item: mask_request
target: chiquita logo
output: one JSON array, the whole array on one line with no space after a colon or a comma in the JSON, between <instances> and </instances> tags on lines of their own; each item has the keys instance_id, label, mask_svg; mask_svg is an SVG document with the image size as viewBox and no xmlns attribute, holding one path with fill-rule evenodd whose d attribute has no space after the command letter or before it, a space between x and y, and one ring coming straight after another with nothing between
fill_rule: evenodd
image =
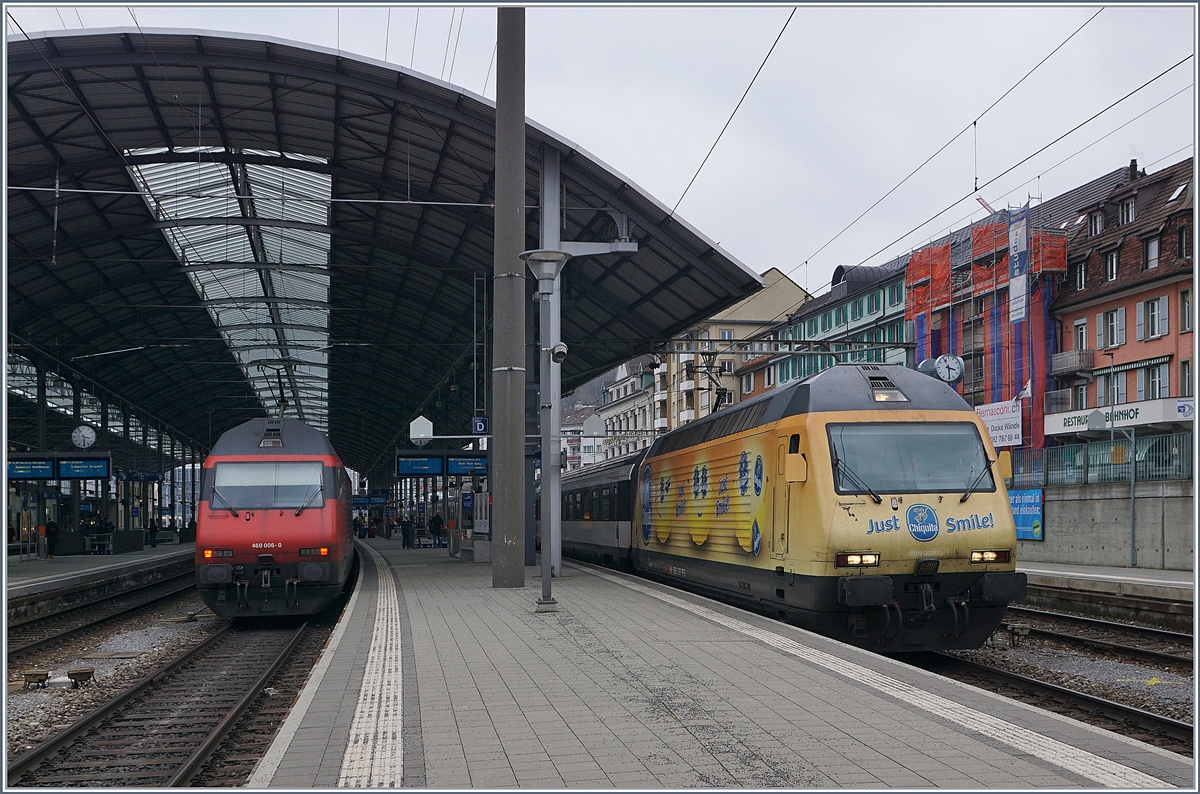
<instances>
[{"instance_id":1,"label":"chiquita logo","mask_svg":"<svg viewBox=\"0 0 1200 794\"><path fill-rule=\"evenodd\" d=\"M906 513L907 528L913 538L920 542L928 542L937 537L939 530L938 518L934 509L928 505L920 504L914 504L909 507Z\"/></svg>"},{"instance_id":2,"label":"chiquita logo","mask_svg":"<svg viewBox=\"0 0 1200 794\"><path fill-rule=\"evenodd\" d=\"M643 477L642 510L642 528L644 545L648 545L650 541L653 504L652 499L652 467L648 465L644 468Z\"/></svg>"},{"instance_id":3,"label":"chiquita logo","mask_svg":"<svg viewBox=\"0 0 1200 794\"><path fill-rule=\"evenodd\" d=\"M763 484L763 478L764 470L762 456L757 456L756 459L754 469L754 491L756 496L761 495Z\"/></svg>"},{"instance_id":4,"label":"chiquita logo","mask_svg":"<svg viewBox=\"0 0 1200 794\"><path fill-rule=\"evenodd\" d=\"M761 549L761 541L762 537L757 519L754 519L752 526L752 550L754 555L759 556Z\"/></svg>"}]
</instances>

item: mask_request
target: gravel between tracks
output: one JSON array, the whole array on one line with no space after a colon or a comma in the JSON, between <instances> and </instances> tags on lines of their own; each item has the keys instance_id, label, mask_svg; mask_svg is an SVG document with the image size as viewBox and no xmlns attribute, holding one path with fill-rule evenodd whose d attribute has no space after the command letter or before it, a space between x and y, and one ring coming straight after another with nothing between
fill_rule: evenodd
<instances>
[{"instance_id":1,"label":"gravel between tracks","mask_svg":"<svg viewBox=\"0 0 1200 794\"><path fill-rule=\"evenodd\" d=\"M24 689L10 680L7 699L7 752L10 761L97 708L223 626L225 621L209 615L190 622L164 622L169 619L182 617L203 606L194 592L169 601L138 615L120 620L114 625L77 641L58 646L40 659L23 658L19 668L7 671L10 679L19 679L25 669L50 669L53 677L64 677L68 669L93 668L96 681L79 690L67 688ZM84 658L88 655L138 653L137 658Z\"/></svg>"},{"instance_id":2,"label":"gravel between tracks","mask_svg":"<svg viewBox=\"0 0 1200 794\"><path fill-rule=\"evenodd\" d=\"M956 657L985 664L1182 721L1195 722L1194 677L1174 666L1132 661L1032 636L1021 640L1015 648L1009 648L999 639L995 647L985 646L977 650L952 652Z\"/></svg>"}]
</instances>

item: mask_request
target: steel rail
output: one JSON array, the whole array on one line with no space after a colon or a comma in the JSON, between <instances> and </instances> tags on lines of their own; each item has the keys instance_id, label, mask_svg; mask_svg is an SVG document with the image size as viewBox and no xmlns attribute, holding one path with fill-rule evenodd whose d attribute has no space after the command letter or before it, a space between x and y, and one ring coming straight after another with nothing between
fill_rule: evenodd
<instances>
[{"instance_id":1,"label":"steel rail","mask_svg":"<svg viewBox=\"0 0 1200 794\"><path fill-rule=\"evenodd\" d=\"M1160 732L1182 741L1192 742L1194 734L1194 724L1187 723L1046 682L1024 676L991 666L965 660L943 653L937 653L942 657L993 680L999 680L1037 691L1054 699L1064 700L1071 705L1090 710L1098 711L1108 717L1122 721L1131 721L1144 728Z\"/></svg>"},{"instance_id":2,"label":"steel rail","mask_svg":"<svg viewBox=\"0 0 1200 794\"><path fill-rule=\"evenodd\" d=\"M165 677L201 653L229 631L232 624L228 624L175 659L143 679L64 730L23 754L9 765L6 771L6 783L9 787L15 784L23 774L35 768L42 762L101 722L115 711L128 703Z\"/></svg>"},{"instance_id":3,"label":"steel rail","mask_svg":"<svg viewBox=\"0 0 1200 794\"><path fill-rule=\"evenodd\" d=\"M32 641L20 646L8 648L7 655L9 659L20 654L67 637L72 634L128 614L134 611L195 588L195 572L187 572L171 579L187 577L190 581L184 586L121 610L63 630L51 635ZM47 620L65 615L76 610L97 605L118 598L128 596L171 580L167 579L147 586L116 595L44 617L39 620ZM10 628L17 629L35 625L38 621L32 621Z\"/></svg>"},{"instance_id":4,"label":"steel rail","mask_svg":"<svg viewBox=\"0 0 1200 794\"><path fill-rule=\"evenodd\" d=\"M1028 627L1029 634L1048 638L1064 642L1073 642L1097 649L1109 651L1140 659L1145 661L1192 665L1193 661L1192 657L1140 648L1084 637L1078 635L1068 634L1032 627ZM1006 629L1013 624L1002 623L1001 628Z\"/></svg>"},{"instance_id":5,"label":"steel rail","mask_svg":"<svg viewBox=\"0 0 1200 794\"><path fill-rule=\"evenodd\" d=\"M265 671L251 686L235 706L226 714L189 758L185 761L165 785L169 787L189 786L192 780L245 712L258 696L271 678L289 656L303 637L308 627L307 620L296 631L293 636Z\"/></svg>"},{"instance_id":6,"label":"steel rail","mask_svg":"<svg viewBox=\"0 0 1200 794\"><path fill-rule=\"evenodd\" d=\"M1174 641L1191 645L1194 641L1194 635L1166 630L1133 625L1050 611L1009 605L1008 611L1033 617L1043 617L1063 620L1105 629L1117 629L1153 638Z\"/></svg>"}]
</instances>

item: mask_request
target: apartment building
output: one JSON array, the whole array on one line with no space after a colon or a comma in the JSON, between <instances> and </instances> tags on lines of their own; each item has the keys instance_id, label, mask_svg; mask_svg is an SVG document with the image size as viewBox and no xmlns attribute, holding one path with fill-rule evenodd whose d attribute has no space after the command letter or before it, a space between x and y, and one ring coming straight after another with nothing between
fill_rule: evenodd
<instances>
[{"instance_id":1,"label":"apartment building","mask_svg":"<svg viewBox=\"0 0 1200 794\"><path fill-rule=\"evenodd\" d=\"M625 455L649 446L654 437L652 392L655 382L655 371L663 368L654 356L640 356L617 367L613 381L605 384L602 403L595 412L603 420L605 432L603 439L597 439L599 460L605 460Z\"/></svg>"},{"instance_id":2,"label":"apartment building","mask_svg":"<svg viewBox=\"0 0 1200 794\"><path fill-rule=\"evenodd\" d=\"M1060 352L1052 358L1051 373L1058 387L1045 395L1045 434L1067 444L1088 438L1087 416L1097 408L1106 409L1106 418L1117 427L1136 427L1138 433L1190 432L1194 424L1194 251L1193 223L1195 180L1193 160L1188 159L1148 175L1131 164L1127 178L1101 196L1079 205L1073 222L1082 231L1070 242L1068 275L1053 309Z\"/></svg>"}]
</instances>

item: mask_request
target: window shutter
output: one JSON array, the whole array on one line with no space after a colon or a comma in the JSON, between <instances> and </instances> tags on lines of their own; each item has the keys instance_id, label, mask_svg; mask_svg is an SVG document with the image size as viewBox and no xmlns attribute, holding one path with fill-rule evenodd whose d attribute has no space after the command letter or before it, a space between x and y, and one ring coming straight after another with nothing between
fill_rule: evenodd
<instances>
[{"instance_id":1,"label":"window shutter","mask_svg":"<svg viewBox=\"0 0 1200 794\"><path fill-rule=\"evenodd\" d=\"M1143 340L1145 337L1144 321L1145 317L1145 303L1139 301L1136 305L1136 336L1137 340Z\"/></svg>"},{"instance_id":2,"label":"window shutter","mask_svg":"<svg viewBox=\"0 0 1200 794\"><path fill-rule=\"evenodd\" d=\"M1163 296L1158 298L1159 306L1159 325L1158 332L1161 336L1167 333L1168 325L1168 312L1169 296Z\"/></svg>"},{"instance_id":3,"label":"window shutter","mask_svg":"<svg viewBox=\"0 0 1200 794\"><path fill-rule=\"evenodd\" d=\"M1147 370L1144 368L1140 368L1136 370L1137 376L1137 400L1140 401L1145 400L1146 375Z\"/></svg>"},{"instance_id":4,"label":"window shutter","mask_svg":"<svg viewBox=\"0 0 1200 794\"><path fill-rule=\"evenodd\" d=\"M1160 398L1166 398L1170 396L1169 379L1170 364L1163 364L1159 366L1160 372Z\"/></svg>"},{"instance_id":5,"label":"window shutter","mask_svg":"<svg viewBox=\"0 0 1200 794\"><path fill-rule=\"evenodd\" d=\"M1096 315L1096 349L1101 350L1105 348L1104 337L1105 330L1104 327L1104 313L1100 313Z\"/></svg>"},{"instance_id":6,"label":"window shutter","mask_svg":"<svg viewBox=\"0 0 1200 794\"><path fill-rule=\"evenodd\" d=\"M1118 314L1117 319L1118 340L1116 340L1116 345L1125 344L1126 340L1125 321L1125 307L1121 307L1117 309Z\"/></svg>"}]
</instances>

